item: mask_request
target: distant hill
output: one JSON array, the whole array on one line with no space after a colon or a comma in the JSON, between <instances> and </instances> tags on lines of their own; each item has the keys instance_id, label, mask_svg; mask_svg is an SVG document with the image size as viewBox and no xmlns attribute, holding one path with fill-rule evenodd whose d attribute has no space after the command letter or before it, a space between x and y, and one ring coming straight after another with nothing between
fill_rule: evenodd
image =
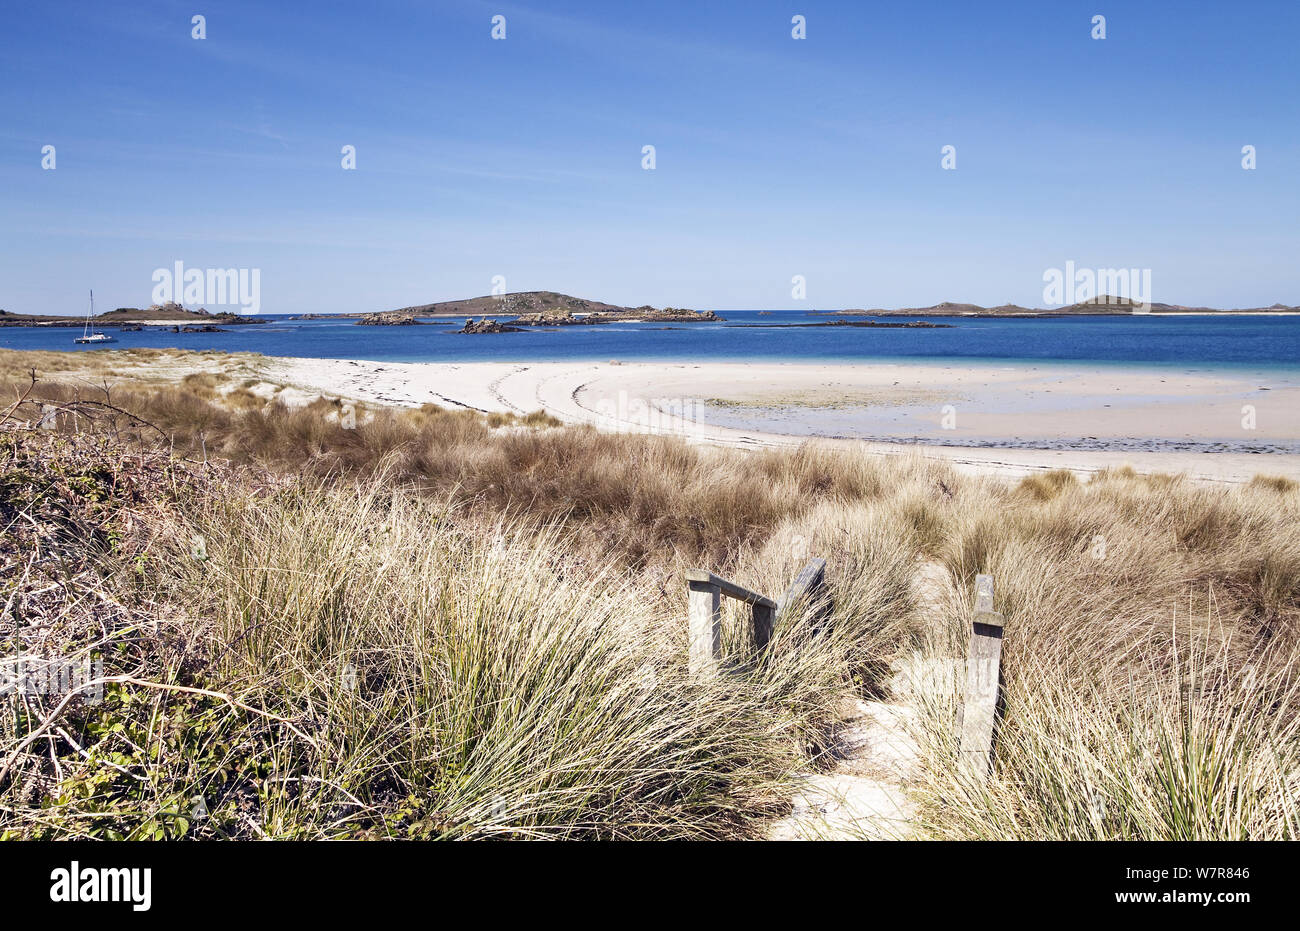
<instances>
[{"instance_id":1,"label":"distant hill","mask_svg":"<svg viewBox=\"0 0 1300 931\"><path fill-rule=\"evenodd\" d=\"M568 311L579 313L628 311L634 309L549 291L515 292L498 296L485 296L395 309L401 313L410 313L419 316L430 316L444 314L460 316L474 316L502 314L549 313Z\"/></svg>"},{"instance_id":2,"label":"distant hill","mask_svg":"<svg viewBox=\"0 0 1300 931\"><path fill-rule=\"evenodd\" d=\"M605 313L610 314L653 314L657 309L651 306L627 307L550 291L533 291L484 296L397 308L379 313L415 317L451 316L456 317L541 314L548 315ZM300 314L296 319L335 318L362 318L375 317L375 313L321 314Z\"/></svg>"},{"instance_id":3,"label":"distant hill","mask_svg":"<svg viewBox=\"0 0 1300 931\"><path fill-rule=\"evenodd\" d=\"M1188 313L1211 314L1254 313L1300 313L1300 306L1288 306L1279 303L1266 307L1239 309L1220 309L1201 306L1196 307L1155 302L1150 302L1148 312L1154 314L1173 314ZM1132 313L1138 305L1128 299L1103 296L1087 302L1079 302L1057 310L1049 310L1053 313L1075 314Z\"/></svg>"},{"instance_id":4,"label":"distant hill","mask_svg":"<svg viewBox=\"0 0 1300 931\"><path fill-rule=\"evenodd\" d=\"M897 315L926 316L970 315L979 316L1041 316L1130 314L1139 306L1129 299L1104 296L1062 307L1037 309L1008 304L990 307L967 303L943 302L932 306L895 309L846 310L833 312L839 314L883 316ZM1228 310L1205 307L1193 307L1152 302L1147 312L1154 314L1204 313L1208 314L1291 313L1300 313L1300 306L1289 306L1278 303L1267 307Z\"/></svg>"},{"instance_id":5,"label":"distant hill","mask_svg":"<svg viewBox=\"0 0 1300 931\"><path fill-rule=\"evenodd\" d=\"M143 322L163 320L210 322L246 323L261 322L260 318L226 312L213 313L201 308L195 311L187 310L179 304L169 303L161 305L152 305L147 308L120 308L97 315L93 319L97 322L111 323L116 322Z\"/></svg>"},{"instance_id":6,"label":"distant hill","mask_svg":"<svg viewBox=\"0 0 1300 931\"><path fill-rule=\"evenodd\" d=\"M96 315L91 319L96 326L109 326L160 321L211 324L221 323L232 324L248 324L263 323L262 318L225 312L213 314L203 309L195 311L187 310L178 304L170 303L161 305L152 305L148 308L119 308ZM33 326L79 327L85 324L85 316L15 314L0 310L0 326Z\"/></svg>"}]
</instances>

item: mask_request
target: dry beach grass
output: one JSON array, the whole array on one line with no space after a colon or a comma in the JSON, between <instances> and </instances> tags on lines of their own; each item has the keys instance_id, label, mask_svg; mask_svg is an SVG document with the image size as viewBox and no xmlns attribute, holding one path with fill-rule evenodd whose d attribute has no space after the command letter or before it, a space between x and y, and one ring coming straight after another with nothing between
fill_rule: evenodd
<instances>
[{"instance_id":1,"label":"dry beach grass","mask_svg":"<svg viewBox=\"0 0 1300 931\"><path fill-rule=\"evenodd\" d=\"M963 656L973 575L993 573L1006 626L1003 713L992 780L973 781L956 762L953 676L936 675L917 695L916 738L923 752L913 836L992 838L1292 838L1298 830L1297 652L1300 648L1300 491L1285 479L1222 488L1114 469L1083 483L1064 471L1013 483L956 474L946 463L808 447L754 453L689 446L679 440L554 426L543 416L494 423L472 411L362 408L350 430L331 398L291 407L216 369L167 384L118 383L107 396L53 372L33 385L12 365L3 392L29 395L5 422L0 458L3 653L103 657L106 697L98 705L55 695L11 695L0 708L0 832L9 837L751 837L787 810L798 772L826 764L827 736L846 695L888 695L892 665L949 669ZM754 657L741 610L728 608L724 647L729 673L705 682L687 676L682 568L699 563L759 591L779 595L808 554L826 557L835 611L829 634L815 635L802 610L784 616L766 658ZM943 621L920 609L912 581L923 562L948 570L933 597ZM44 405L63 405L50 430L34 429Z\"/></svg>"}]
</instances>

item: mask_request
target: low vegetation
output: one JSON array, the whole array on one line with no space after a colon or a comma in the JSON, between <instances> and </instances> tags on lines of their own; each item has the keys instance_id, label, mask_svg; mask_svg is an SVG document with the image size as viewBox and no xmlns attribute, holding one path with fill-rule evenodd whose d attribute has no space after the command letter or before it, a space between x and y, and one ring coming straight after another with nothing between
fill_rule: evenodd
<instances>
[{"instance_id":1,"label":"low vegetation","mask_svg":"<svg viewBox=\"0 0 1300 931\"><path fill-rule=\"evenodd\" d=\"M1300 638L1300 495L1288 484L1266 480L1231 489L1196 486L1165 476L1140 476L1129 471L1101 473L1085 484L1055 475L1026 480L996 507L972 507L952 526L935 552L960 580L979 572L993 573L1006 617L1003 712L992 779L987 786L971 781L953 761L949 700L937 700L927 709L926 826L939 837L1004 839L1290 839L1300 831L1300 709L1296 661ZM958 657L965 632L954 609L945 653Z\"/></svg>"},{"instance_id":2,"label":"low vegetation","mask_svg":"<svg viewBox=\"0 0 1300 931\"><path fill-rule=\"evenodd\" d=\"M1009 483L955 474L947 465L912 456L885 459L819 448L752 454L554 425L545 415L493 420L470 411L366 409L329 397L293 406L217 369L169 385L73 383L51 368L48 379L0 369L17 404L0 421L0 655L99 659L102 702L27 689L0 703L0 836L33 838L758 837L786 810L798 773L824 764L827 736L845 694L886 695L900 668L918 682L916 736L924 754L914 835L971 838L1294 838L1300 825L1297 651L1300 646L1300 489L1283 477L1223 488L1115 469L1083 481L1065 471ZM826 557L835 609L830 629L819 634L799 608L783 616L769 652L755 657L741 608L727 603L724 674L705 681L688 677L681 569L700 563L757 590L778 595L810 554ZM975 781L957 760L953 731L973 576L992 572L1006 623L1003 710L991 780Z\"/></svg>"}]
</instances>

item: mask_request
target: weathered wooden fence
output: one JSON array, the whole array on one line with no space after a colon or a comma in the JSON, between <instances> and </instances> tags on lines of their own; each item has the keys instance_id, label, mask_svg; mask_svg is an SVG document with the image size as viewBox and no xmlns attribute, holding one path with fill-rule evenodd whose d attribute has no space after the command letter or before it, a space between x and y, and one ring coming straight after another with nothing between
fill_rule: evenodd
<instances>
[{"instance_id":1,"label":"weathered wooden fence","mask_svg":"<svg viewBox=\"0 0 1300 931\"><path fill-rule=\"evenodd\" d=\"M689 641L689 669L694 675L709 675L717 672L721 663L722 632L721 615L721 597L725 595L750 605L754 643L759 654L766 650L771 639L776 621L785 608L796 603L811 603L814 607L815 622L820 628L828 622L831 607L825 584L825 559L813 559L801 570L780 604L765 596L702 569L690 569L684 574L688 587Z\"/></svg>"},{"instance_id":2,"label":"weathered wooden fence","mask_svg":"<svg viewBox=\"0 0 1300 931\"><path fill-rule=\"evenodd\" d=\"M958 725L960 755L980 777L987 777L990 770L999 691L1000 659L1004 625L1004 615L993 611L993 578L988 575L976 575L976 596L966 668L964 699Z\"/></svg>"},{"instance_id":3,"label":"weathered wooden fence","mask_svg":"<svg viewBox=\"0 0 1300 931\"><path fill-rule=\"evenodd\" d=\"M763 595L702 569L687 570L689 622L689 668L693 675L713 675L720 669L722 641L721 598L725 595L750 605L754 643L760 653L768 648L776 622L786 609L797 603L811 605L814 631L824 630L829 622L832 606L825 581L826 560L818 558L810 561L800 572L779 604ZM993 609L993 578L982 574L976 576L976 594L968 652L963 700L957 723L960 756L980 778L986 778L990 770L1000 685L1000 662L1005 617Z\"/></svg>"}]
</instances>

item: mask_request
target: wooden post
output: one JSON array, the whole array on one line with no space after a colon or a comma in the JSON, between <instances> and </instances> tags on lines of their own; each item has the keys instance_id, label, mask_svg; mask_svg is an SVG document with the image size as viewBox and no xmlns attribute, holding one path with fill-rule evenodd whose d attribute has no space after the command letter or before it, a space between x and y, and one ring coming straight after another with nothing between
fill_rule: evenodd
<instances>
[{"instance_id":1,"label":"wooden post","mask_svg":"<svg viewBox=\"0 0 1300 931\"><path fill-rule=\"evenodd\" d=\"M987 575L976 575L976 598L966 671L964 705L959 724L959 745L961 758L968 762L980 777L986 778L990 770L996 709L999 690L1000 659L1004 622L1004 616L993 611L993 578Z\"/></svg>"},{"instance_id":2,"label":"wooden post","mask_svg":"<svg viewBox=\"0 0 1300 931\"><path fill-rule=\"evenodd\" d=\"M692 675L709 675L717 671L721 654L721 590L719 586L706 581L688 580L689 590L689 668Z\"/></svg>"},{"instance_id":3,"label":"wooden post","mask_svg":"<svg viewBox=\"0 0 1300 931\"><path fill-rule=\"evenodd\" d=\"M754 636L757 651L761 653L766 649L771 639L774 627L775 609L768 603L754 602L751 607Z\"/></svg>"},{"instance_id":4,"label":"wooden post","mask_svg":"<svg viewBox=\"0 0 1300 931\"><path fill-rule=\"evenodd\" d=\"M782 600L778 614L783 613L792 604L805 600L816 607L813 624L814 631L819 631L829 618L831 606L825 590L825 559L814 558L802 569Z\"/></svg>"}]
</instances>

